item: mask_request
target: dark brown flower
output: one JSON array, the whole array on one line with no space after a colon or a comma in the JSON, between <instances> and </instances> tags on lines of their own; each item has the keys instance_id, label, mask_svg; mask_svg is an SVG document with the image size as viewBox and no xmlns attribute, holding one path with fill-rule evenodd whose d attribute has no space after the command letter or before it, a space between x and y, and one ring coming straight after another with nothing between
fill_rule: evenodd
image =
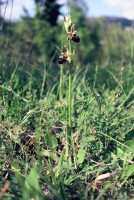
<instances>
[{"instance_id":1,"label":"dark brown flower","mask_svg":"<svg viewBox=\"0 0 134 200\"><path fill-rule=\"evenodd\" d=\"M68 50L68 48L65 53L61 53L60 58L59 56L58 64L64 64L67 60L70 64L71 62L71 55Z\"/></svg>"},{"instance_id":2,"label":"dark brown flower","mask_svg":"<svg viewBox=\"0 0 134 200\"><path fill-rule=\"evenodd\" d=\"M58 64L64 64L67 60L68 59L62 56L60 56L58 62Z\"/></svg>"},{"instance_id":3,"label":"dark brown flower","mask_svg":"<svg viewBox=\"0 0 134 200\"><path fill-rule=\"evenodd\" d=\"M80 42L80 37L78 36L76 36L76 34L72 36L72 41L76 42Z\"/></svg>"},{"instance_id":4,"label":"dark brown flower","mask_svg":"<svg viewBox=\"0 0 134 200\"><path fill-rule=\"evenodd\" d=\"M71 40L75 42L80 42L80 37L76 35L76 31L77 32L74 28L74 26L72 26L70 31L66 34L68 34L67 40Z\"/></svg>"}]
</instances>

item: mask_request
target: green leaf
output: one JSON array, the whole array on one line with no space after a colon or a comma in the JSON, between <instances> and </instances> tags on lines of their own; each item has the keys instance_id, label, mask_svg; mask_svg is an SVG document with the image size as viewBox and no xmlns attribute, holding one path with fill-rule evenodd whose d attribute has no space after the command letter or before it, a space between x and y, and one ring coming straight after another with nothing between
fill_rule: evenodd
<instances>
[{"instance_id":1,"label":"green leaf","mask_svg":"<svg viewBox=\"0 0 134 200\"><path fill-rule=\"evenodd\" d=\"M119 158L123 158L125 154L125 153L121 148L117 148L117 157Z\"/></svg>"},{"instance_id":2,"label":"green leaf","mask_svg":"<svg viewBox=\"0 0 134 200\"><path fill-rule=\"evenodd\" d=\"M83 163L84 159L85 159L86 151L83 149L79 149L77 156L78 160L79 165L80 164Z\"/></svg>"},{"instance_id":3,"label":"green leaf","mask_svg":"<svg viewBox=\"0 0 134 200\"><path fill-rule=\"evenodd\" d=\"M29 175L27 181L30 187L36 190L36 191L40 191L39 181L38 180L39 176L36 164L35 164L31 170Z\"/></svg>"},{"instance_id":4,"label":"green leaf","mask_svg":"<svg viewBox=\"0 0 134 200\"><path fill-rule=\"evenodd\" d=\"M122 186L127 180L127 179L134 175L134 166L132 165L127 165L125 168L124 172L122 177L123 181L121 184Z\"/></svg>"},{"instance_id":5,"label":"green leaf","mask_svg":"<svg viewBox=\"0 0 134 200\"><path fill-rule=\"evenodd\" d=\"M56 148L58 146L58 142L56 137L54 135L50 134L46 134L45 139L44 138L46 145L50 148Z\"/></svg>"},{"instance_id":6,"label":"green leaf","mask_svg":"<svg viewBox=\"0 0 134 200\"><path fill-rule=\"evenodd\" d=\"M39 154L45 156L49 158L51 158L56 161L57 161L57 157L56 153L54 153L48 150L44 150L40 152L39 153Z\"/></svg>"},{"instance_id":7,"label":"green leaf","mask_svg":"<svg viewBox=\"0 0 134 200\"><path fill-rule=\"evenodd\" d=\"M57 169L57 173L56 171L57 174L57 178L61 173L62 175L63 165L63 164L65 153L64 149L61 153L60 158L58 162Z\"/></svg>"},{"instance_id":8,"label":"green leaf","mask_svg":"<svg viewBox=\"0 0 134 200\"><path fill-rule=\"evenodd\" d=\"M134 166L132 165L127 165L127 167L125 169L125 174L124 172L125 177L129 177L133 175L134 173Z\"/></svg>"},{"instance_id":9,"label":"green leaf","mask_svg":"<svg viewBox=\"0 0 134 200\"><path fill-rule=\"evenodd\" d=\"M134 151L134 140L129 140L125 143L126 146L130 147L131 149L127 149L127 151L129 151L131 152ZM132 150L131 150L132 149Z\"/></svg>"}]
</instances>

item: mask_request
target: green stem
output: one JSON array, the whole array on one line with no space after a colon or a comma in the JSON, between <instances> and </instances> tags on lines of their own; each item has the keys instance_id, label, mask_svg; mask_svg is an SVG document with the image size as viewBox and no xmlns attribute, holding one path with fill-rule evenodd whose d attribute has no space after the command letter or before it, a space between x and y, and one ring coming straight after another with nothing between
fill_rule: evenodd
<instances>
[{"instance_id":1,"label":"green stem","mask_svg":"<svg viewBox=\"0 0 134 200\"><path fill-rule=\"evenodd\" d=\"M68 116L69 116L68 120L68 124L71 130L71 125L72 125L71 121L72 111L72 85L71 80L72 82L71 78L72 64L72 60L71 63L69 65L69 90L68 99L69 97L68 102ZM69 41L69 53L72 54L71 41Z\"/></svg>"},{"instance_id":2,"label":"green stem","mask_svg":"<svg viewBox=\"0 0 134 200\"><path fill-rule=\"evenodd\" d=\"M63 66L61 64L60 69L60 86L59 91L60 89L59 94L59 99L62 100L63 98Z\"/></svg>"},{"instance_id":3,"label":"green stem","mask_svg":"<svg viewBox=\"0 0 134 200\"><path fill-rule=\"evenodd\" d=\"M71 130L72 122L71 117L72 119L72 80L71 73L72 69L72 65L70 62L69 67L69 75L68 79L69 77L68 88L68 121L66 133L66 142L67 140L66 149L66 157L68 157L70 152L71 135ZM69 40L69 52L71 55L71 43Z\"/></svg>"},{"instance_id":4,"label":"green stem","mask_svg":"<svg viewBox=\"0 0 134 200\"><path fill-rule=\"evenodd\" d=\"M68 124L71 129L71 122L72 108L72 89L71 76L71 63L69 66L69 89L68 102Z\"/></svg>"},{"instance_id":5,"label":"green stem","mask_svg":"<svg viewBox=\"0 0 134 200\"><path fill-rule=\"evenodd\" d=\"M69 66L69 75L68 90L68 122L66 132L66 143L67 141L66 146L66 157L68 158L70 151L70 145L71 137L70 139L71 135L71 127L72 123L71 119L72 111L72 90L71 75L71 63Z\"/></svg>"}]
</instances>

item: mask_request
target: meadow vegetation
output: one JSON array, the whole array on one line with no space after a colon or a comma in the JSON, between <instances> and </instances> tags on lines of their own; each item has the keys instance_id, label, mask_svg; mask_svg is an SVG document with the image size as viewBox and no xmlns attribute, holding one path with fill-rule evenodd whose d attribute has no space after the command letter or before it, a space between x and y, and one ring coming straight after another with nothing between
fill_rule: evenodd
<instances>
[{"instance_id":1,"label":"meadow vegetation","mask_svg":"<svg viewBox=\"0 0 134 200\"><path fill-rule=\"evenodd\" d=\"M132 200L134 197L134 135L133 124L134 70L134 29L127 30L122 28L120 24L111 24L107 23L105 18L87 18L77 4L71 7L71 18L81 42L75 42L71 40L67 40L68 35L65 29L63 20L58 21L57 16L55 23L43 15L44 10L39 7L39 1L35 1L37 7L36 16L30 17L27 11L20 21L14 22L8 22L1 18L0 43L0 159L0 199L7 200L45 200L49 199L62 200L123 200ZM72 61L68 60L62 65L58 64L59 58L66 50L67 47ZM50 15L50 9L48 9L47 17ZM48 4L43 8L50 8ZM55 4L51 8L54 9Z\"/></svg>"}]
</instances>

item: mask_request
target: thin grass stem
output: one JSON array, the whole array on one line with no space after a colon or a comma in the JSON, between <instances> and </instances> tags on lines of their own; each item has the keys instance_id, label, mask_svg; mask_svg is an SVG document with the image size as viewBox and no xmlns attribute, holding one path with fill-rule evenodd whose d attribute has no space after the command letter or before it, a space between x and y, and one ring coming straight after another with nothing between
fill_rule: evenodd
<instances>
[{"instance_id":1,"label":"thin grass stem","mask_svg":"<svg viewBox=\"0 0 134 200\"><path fill-rule=\"evenodd\" d=\"M63 98L63 66L61 64L60 69L60 82L59 95L59 99L62 100Z\"/></svg>"}]
</instances>

